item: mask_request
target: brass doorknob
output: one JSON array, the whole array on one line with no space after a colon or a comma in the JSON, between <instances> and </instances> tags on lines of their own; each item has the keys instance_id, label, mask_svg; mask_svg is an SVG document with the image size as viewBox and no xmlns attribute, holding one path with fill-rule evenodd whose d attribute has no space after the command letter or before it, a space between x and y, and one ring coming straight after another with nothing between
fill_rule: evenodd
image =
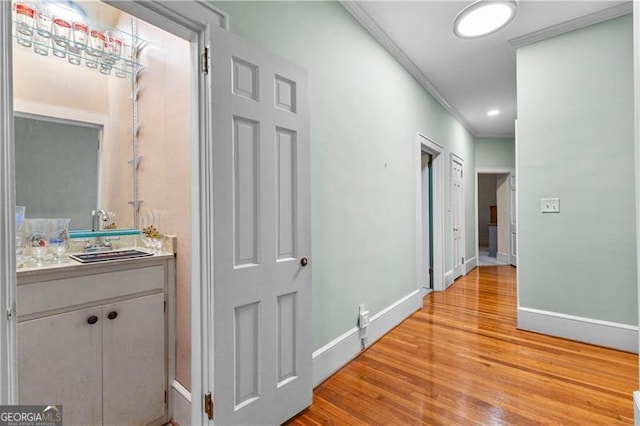
<instances>
[{"instance_id":1,"label":"brass doorknob","mask_svg":"<svg viewBox=\"0 0 640 426\"><path fill-rule=\"evenodd\" d=\"M305 266L309 265L307 264L309 263L307 258L302 258L300 262L301 266L305 267Z\"/></svg>"}]
</instances>

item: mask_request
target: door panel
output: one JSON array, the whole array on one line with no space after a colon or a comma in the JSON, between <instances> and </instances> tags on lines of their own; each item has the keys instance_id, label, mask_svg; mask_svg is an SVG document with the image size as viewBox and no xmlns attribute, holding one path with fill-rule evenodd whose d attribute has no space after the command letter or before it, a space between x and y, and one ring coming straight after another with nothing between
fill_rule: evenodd
<instances>
[{"instance_id":1,"label":"door panel","mask_svg":"<svg viewBox=\"0 0 640 426\"><path fill-rule=\"evenodd\" d=\"M309 144L306 70L268 54L228 33L213 31L211 40L212 56L213 189L214 211L214 314L211 325L214 331L214 378L215 422L219 424L279 424L310 405L312 396L311 356L311 266L302 266L302 258L310 258Z\"/></svg>"},{"instance_id":2,"label":"door panel","mask_svg":"<svg viewBox=\"0 0 640 426\"><path fill-rule=\"evenodd\" d=\"M451 154L451 201L452 235L452 254L453 278L455 279L465 274L464 267L465 269L464 258L465 254L464 243L464 199L463 176L463 160L454 154Z\"/></svg>"}]
</instances>

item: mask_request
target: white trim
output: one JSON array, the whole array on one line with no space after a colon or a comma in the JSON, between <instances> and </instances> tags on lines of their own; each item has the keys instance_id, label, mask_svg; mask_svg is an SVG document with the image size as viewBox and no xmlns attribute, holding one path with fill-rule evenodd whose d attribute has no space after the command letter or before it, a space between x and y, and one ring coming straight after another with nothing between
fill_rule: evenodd
<instances>
[{"instance_id":1,"label":"white trim","mask_svg":"<svg viewBox=\"0 0 640 426\"><path fill-rule=\"evenodd\" d=\"M13 129L12 45L12 2L0 2L0 166L0 283L0 355L0 404L4 405L17 403L17 352L16 329L16 284L17 280L15 266L15 207L14 191L15 187Z\"/></svg>"},{"instance_id":2,"label":"white trim","mask_svg":"<svg viewBox=\"0 0 640 426\"><path fill-rule=\"evenodd\" d=\"M509 40L509 42L515 49L570 32L582 28L602 22L628 14L632 12L632 2L624 2L624 3L593 13L558 24Z\"/></svg>"},{"instance_id":3,"label":"white trim","mask_svg":"<svg viewBox=\"0 0 640 426\"><path fill-rule=\"evenodd\" d=\"M426 90L453 116L472 134L476 135L476 131L456 109L452 107L429 80L425 74L421 71L409 57L391 38L380 26L357 2L353 1L340 0L340 4L391 54L418 82Z\"/></svg>"},{"instance_id":4,"label":"white trim","mask_svg":"<svg viewBox=\"0 0 640 426\"><path fill-rule=\"evenodd\" d=\"M634 426L640 426L640 391L634 391L633 393L634 409Z\"/></svg>"},{"instance_id":5,"label":"white trim","mask_svg":"<svg viewBox=\"0 0 640 426\"><path fill-rule=\"evenodd\" d=\"M476 170L476 174L510 174L513 170L512 168L506 167L477 167Z\"/></svg>"},{"instance_id":6,"label":"white trim","mask_svg":"<svg viewBox=\"0 0 640 426\"><path fill-rule=\"evenodd\" d=\"M478 258L479 257L475 256L465 262L465 275L469 273L471 271L478 266Z\"/></svg>"},{"instance_id":7,"label":"white trim","mask_svg":"<svg viewBox=\"0 0 640 426\"><path fill-rule=\"evenodd\" d=\"M444 161L444 148L423 134L418 132L416 138L416 223L416 246L417 260L416 267L417 289L422 287L421 275L423 271L423 249L422 220L423 216L422 195L421 156L421 152L432 154L432 198L434 206L432 213L433 217L433 261L433 286L435 291L441 291L445 289L444 279L445 263L444 255L445 251L444 237L445 233L445 224L444 220L445 206L444 188L445 184L444 173L445 168Z\"/></svg>"},{"instance_id":8,"label":"white trim","mask_svg":"<svg viewBox=\"0 0 640 426\"><path fill-rule=\"evenodd\" d=\"M183 386L178 381L174 380L171 387L171 399L173 407L172 420L182 426L187 426L192 424L191 419L191 393Z\"/></svg>"},{"instance_id":9,"label":"white trim","mask_svg":"<svg viewBox=\"0 0 640 426\"><path fill-rule=\"evenodd\" d=\"M172 388L185 400L190 404L191 402L191 392L184 387L179 381L175 380L172 383Z\"/></svg>"},{"instance_id":10,"label":"white trim","mask_svg":"<svg viewBox=\"0 0 640 426\"><path fill-rule=\"evenodd\" d=\"M510 263L510 257L508 253L497 252L497 256L496 259L497 261L506 264L504 265L509 265Z\"/></svg>"},{"instance_id":11,"label":"white trim","mask_svg":"<svg viewBox=\"0 0 640 426\"><path fill-rule=\"evenodd\" d=\"M422 307L422 298L419 290L415 290L391 305L372 316L368 327L362 331L357 327L352 328L319 349L313 352L313 386L316 387L349 362L361 352L361 337L367 335L367 347L368 347Z\"/></svg>"},{"instance_id":12,"label":"white trim","mask_svg":"<svg viewBox=\"0 0 640 426\"><path fill-rule=\"evenodd\" d=\"M638 353L638 326L630 325L542 310L523 307L518 307L517 320L517 328L535 332L583 342L635 353Z\"/></svg>"},{"instance_id":13,"label":"white trim","mask_svg":"<svg viewBox=\"0 0 640 426\"><path fill-rule=\"evenodd\" d=\"M453 270L450 270L446 272L445 277L445 289L451 285L454 281L453 274Z\"/></svg>"},{"instance_id":14,"label":"white trim","mask_svg":"<svg viewBox=\"0 0 640 426\"><path fill-rule=\"evenodd\" d=\"M70 120L75 122L99 125L107 127L110 121L108 115L53 105L15 99L14 102L14 112L22 113L32 115L40 116L46 119L50 118L54 118L66 121Z\"/></svg>"},{"instance_id":15,"label":"white trim","mask_svg":"<svg viewBox=\"0 0 640 426\"><path fill-rule=\"evenodd\" d=\"M229 30L229 15L206 0L178 1L146 0L123 1L119 0L101 0L140 19L149 22L162 29L186 40L192 40L196 33L202 33L207 25L203 25L206 19L215 14L217 25L224 30Z\"/></svg>"}]
</instances>

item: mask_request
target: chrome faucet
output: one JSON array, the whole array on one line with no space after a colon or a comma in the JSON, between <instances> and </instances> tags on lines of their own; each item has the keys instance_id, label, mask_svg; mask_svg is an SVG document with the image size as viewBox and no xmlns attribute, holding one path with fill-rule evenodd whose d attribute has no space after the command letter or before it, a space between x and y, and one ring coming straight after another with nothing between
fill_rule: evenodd
<instances>
[{"instance_id":1,"label":"chrome faucet","mask_svg":"<svg viewBox=\"0 0 640 426\"><path fill-rule=\"evenodd\" d=\"M103 227L103 223L107 221L108 220L108 216L106 212L104 210L100 209L101 210L93 210L92 213L92 231L100 231Z\"/></svg>"},{"instance_id":2,"label":"chrome faucet","mask_svg":"<svg viewBox=\"0 0 640 426\"><path fill-rule=\"evenodd\" d=\"M97 236L92 239L90 238L86 243L84 247L86 252L109 250L112 248L111 242L105 237ZM104 223L108 222L108 214L104 210L100 209L101 210L92 210L92 232L101 231L104 227Z\"/></svg>"}]
</instances>

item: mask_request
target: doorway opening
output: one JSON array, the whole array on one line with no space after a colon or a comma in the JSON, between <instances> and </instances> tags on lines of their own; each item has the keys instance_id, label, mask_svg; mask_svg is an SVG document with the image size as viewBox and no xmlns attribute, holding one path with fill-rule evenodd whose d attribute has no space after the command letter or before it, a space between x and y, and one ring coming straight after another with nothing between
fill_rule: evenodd
<instances>
[{"instance_id":1,"label":"doorway opening","mask_svg":"<svg viewBox=\"0 0 640 426\"><path fill-rule=\"evenodd\" d=\"M496 266L512 264L511 259L511 242L512 202L511 179L512 171L508 169L476 169L476 233L478 266Z\"/></svg>"},{"instance_id":2,"label":"doorway opening","mask_svg":"<svg viewBox=\"0 0 640 426\"><path fill-rule=\"evenodd\" d=\"M431 291L445 291L445 273L444 216L445 212L444 193L444 183L445 163L444 148L422 134L418 133L416 141L416 182L417 264L417 287L423 295Z\"/></svg>"},{"instance_id":3,"label":"doorway opening","mask_svg":"<svg viewBox=\"0 0 640 426\"><path fill-rule=\"evenodd\" d=\"M196 153L201 145L200 127L192 124L198 120L200 108L198 98L192 89L199 80L196 33L182 28L181 24L158 26L160 18L150 13L129 13L103 2L87 2L83 7L86 21L109 31L111 43L130 47L129 56L112 55L109 62L78 53L64 52L50 43L39 53L28 47L36 40L26 39L21 45L15 35L8 64L14 71L7 97L11 96L13 108L2 119L13 122L15 147L44 150L32 141L35 131L45 123L49 125L43 131L50 146L54 132L50 125L74 124L92 132L81 140L92 140L92 151L81 153L78 146L68 146L72 141L69 129L58 129L60 144L66 143L65 158L60 159L49 152L40 152L55 168L35 186L27 180L27 173L20 173L21 163L4 163L5 168L16 170L15 186L23 189L15 199L26 208L26 217L70 217L72 229L91 229L91 210L109 210L114 228L139 228L137 214L154 211L153 224L159 233L176 237L175 267L166 274L175 278L177 298L170 289L163 300L157 293L148 295L155 313L162 309L162 335L162 344L146 345L160 353L162 370L133 368L135 373L154 371L152 386L134 374L117 392L123 400L133 393L144 401L134 407L119 405L118 421L147 424L156 419L170 420L175 389L187 387L200 394L201 385L192 381L192 377L200 378L200 370L191 375L192 322L200 320L200 311L191 308L192 299L199 303L199 270L191 256L198 258L197 240L190 237L199 226L198 198L191 195L198 189ZM36 357L26 349L37 340L28 332L39 326L25 317L18 317L16 326L17 348L11 349L16 355L9 398L12 403L43 403L55 394L57 402L65 401L65 411L75 423L95 423L107 418L97 397L88 402L73 392L91 396L99 394L116 380L95 380L90 387L64 386L64 392L56 378L72 380L76 378L56 366L49 371L57 371L47 384L38 383L39 395L29 390L28 379L36 374L25 367L27 356ZM68 205L62 197L68 193L90 200L72 210L76 217L66 211L42 210L31 200ZM64 305L55 315L76 315L75 306ZM11 24L3 4L0 16L2 29ZM71 347L77 357L86 354L82 344ZM18 151L17 160L35 158L27 152ZM141 408L150 398L153 394L153 408ZM120 296L123 307L132 299L128 295ZM55 364L63 357L42 357ZM135 385L145 386L145 392L136 391ZM13 275L21 278L12 261ZM194 412L201 413L197 397ZM74 84L59 85L61 78ZM125 315L121 312L117 321L125 321ZM88 410L92 419L82 417ZM75 364L72 372L81 371ZM198 350L199 340L192 345ZM73 173L73 180L64 171ZM43 324L50 320L39 318Z\"/></svg>"},{"instance_id":4,"label":"doorway opening","mask_svg":"<svg viewBox=\"0 0 640 426\"><path fill-rule=\"evenodd\" d=\"M433 194L433 155L422 150L421 155L421 192L422 214L422 243L423 273L420 278L421 280L421 294L424 296L433 290Z\"/></svg>"}]
</instances>

